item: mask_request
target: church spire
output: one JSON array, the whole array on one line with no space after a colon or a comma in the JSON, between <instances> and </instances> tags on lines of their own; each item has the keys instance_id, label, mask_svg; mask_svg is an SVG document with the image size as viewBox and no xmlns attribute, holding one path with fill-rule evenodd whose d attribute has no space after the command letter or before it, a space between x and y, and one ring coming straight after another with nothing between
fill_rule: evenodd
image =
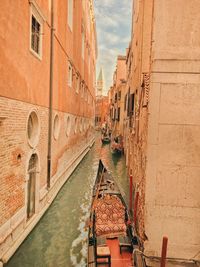
<instances>
[{"instance_id":1,"label":"church spire","mask_svg":"<svg viewBox=\"0 0 200 267\"><path fill-rule=\"evenodd\" d=\"M103 95L104 85L104 79L103 70L101 66L97 81L96 92L97 96L101 96Z\"/></svg>"}]
</instances>

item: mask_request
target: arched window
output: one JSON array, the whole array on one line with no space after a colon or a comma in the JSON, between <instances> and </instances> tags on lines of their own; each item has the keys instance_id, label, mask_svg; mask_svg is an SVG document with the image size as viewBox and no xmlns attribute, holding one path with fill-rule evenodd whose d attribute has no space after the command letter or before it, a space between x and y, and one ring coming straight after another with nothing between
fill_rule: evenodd
<instances>
[{"instance_id":1,"label":"arched window","mask_svg":"<svg viewBox=\"0 0 200 267\"><path fill-rule=\"evenodd\" d=\"M60 130L60 120L58 114L56 114L55 118L54 116L53 130L54 138L57 140L59 136Z\"/></svg>"},{"instance_id":2,"label":"arched window","mask_svg":"<svg viewBox=\"0 0 200 267\"><path fill-rule=\"evenodd\" d=\"M66 120L66 135L69 136L70 135L71 125L71 120L69 115Z\"/></svg>"}]
</instances>

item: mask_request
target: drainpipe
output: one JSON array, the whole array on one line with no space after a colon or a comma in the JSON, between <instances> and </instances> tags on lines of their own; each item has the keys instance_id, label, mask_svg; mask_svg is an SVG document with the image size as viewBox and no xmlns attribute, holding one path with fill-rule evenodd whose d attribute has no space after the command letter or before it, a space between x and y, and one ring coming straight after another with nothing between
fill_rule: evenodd
<instances>
[{"instance_id":1,"label":"drainpipe","mask_svg":"<svg viewBox=\"0 0 200 267\"><path fill-rule=\"evenodd\" d=\"M47 165L47 188L49 189L51 185L50 183L51 175L51 154L52 136L52 108L53 90L53 69L54 43L54 0L51 0L51 23L50 28L51 26L50 39L50 64L49 89L49 114L48 133L48 146Z\"/></svg>"}]
</instances>

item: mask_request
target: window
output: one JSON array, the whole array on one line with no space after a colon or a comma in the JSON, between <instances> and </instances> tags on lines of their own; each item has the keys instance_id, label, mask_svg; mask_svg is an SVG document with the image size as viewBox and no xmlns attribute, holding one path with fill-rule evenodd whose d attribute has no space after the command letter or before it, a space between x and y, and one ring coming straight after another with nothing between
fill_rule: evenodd
<instances>
[{"instance_id":1,"label":"window","mask_svg":"<svg viewBox=\"0 0 200 267\"><path fill-rule=\"evenodd\" d=\"M58 115L56 114L54 118L53 127L53 134L55 139L57 140L59 136L60 130L60 120Z\"/></svg>"},{"instance_id":2,"label":"window","mask_svg":"<svg viewBox=\"0 0 200 267\"><path fill-rule=\"evenodd\" d=\"M29 1L30 5L30 43L29 48L31 53L35 56L41 60L42 58L42 50L43 28L43 24L46 19L42 11L36 3L36 1Z\"/></svg>"},{"instance_id":3,"label":"window","mask_svg":"<svg viewBox=\"0 0 200 267\"><path fill-rule=\"evenodd\" d=\"M87 93L87 87L85 87L85 91L84 98L86 102L87 100L88 91Z\"/></svg>"},{"instance_id":4,"label":"window","mask_svg":"<svg viewBox=\"0 0 200 267\"><path fill-rule=\"evenodd\" d=\"M69 116L68 116L65 122L66 129L65 127L66 132L66 136L69 136L71 128L71 120Z\"/></svg>"},{"instance_id":5,"label":"window","mask_svg":"<svg viewBox=\"0 0 200 267\"><path fill-rule=\"evenodd\" d=\"M118 94L118 100L121 100L121 91L119 91Z\"/></svg>"},{"instance_id":6,"label":"window","mask_svg":"<svg viewBox=\"0 0 200 267\"><path fill-rule=\"evenodd\" d=\"M130 106L130 90L129 88L127 95L127 115L129 118Z\"/></svg>"},{"instance_id":7,"label":"window","mask_svg":"<svg viewBox=\"0 0 200 267\"><path fill-rule=\"evenodd\" d=\"M32 50L38 54L39 56L40 52L40 44L41 26L40 24L34 16L33 14L32 17L32 24L31 41L31 46Z\"/></svg>"},{"instance_id":8,"label":"window","mask_svg":"<svg viewBox=\"0 0 200 267\"><path fill-rule=\"evenodd\" d=\"M71 88L72 86L72 66L70 62L68 62L68 84Z\"/></svg>"},{"instance_id":9,"label":"window","mask_svg":"<svg viewBox=\"0 0 200 267\"><path fill-rule=\"evenodd\" d=\"M74 133L76 134L77 133L78 125L78 120L76 116L74 126Z\"/></svg>"},{"instance_id":10,"label":"window","mask_svg":"<svg viewBox=\"0 0 200 267\"><path fill-rule=\"evenodd\" d=\"M124 111L126 111L127 105L127 94L125 95L124 104Z\"/></svg>"},{"instance_id":11,"label":"window","mask_svg":"<svg viewBox=\"0 0 200 267\"><path fill-rule=\"evenodd\" d=\"M91 68L90 62L91 58L90 60L90 48L88 51L88 72L90 76L90 66Z\"/></svg>"},{"instance_id":12,"label":"window","mask_svg":"<svg viewBox=\"0 0 200 267\"><path fill-rule=\"evenodd\" d=\"M118 107L117 118L118 121L120 121L120 107Z\"/></svg>"},{"instance_id":13,"label":"window","mask_svg":"<svg viewBox=\"0 0 200 267\"><path fill-rule=\"evenodd\" d=\"M84 61L84 51L85 53L84 44L85 40L84 31L82 31L82 58Z\"/></svg>"},{"instance_id":14,"label":"window","mask_svg":"<svg viewBox=\"0 0 200 267\"><path fill-rule=\"evenodd\" d=\"M135 99L134 94L131 94L130 97L130 115L133 115L134 111L134 105Z\"/></svg>"},{"instance_id":15,"label":"window","mask_svg":"<svg viewBox=\"0 0 200 267\"><path fill-rule=\"evenodd\" d=\"M28 142L31 147L35 148L38 143L39 139L40 130L40 126L38 117L35 111L33 111L29 114L27 124L27 132Z\"/></svg>"},{"instance_id":16,"label":"window","mask_svg":"<svg viewBox=\"0 0 200 267\"><path fill-rule=\"evenodd\" d=\"M115 104L117 101L117 93L115 93Z\"/></svg>"},{"instance_id":17,"label":"window","mask_svg":"<svg viewBox=\"0 0 200 267\"><path fill-rule=\"evenodd\" d=\"M80 77L77 73L76 78L76 93L79 93L80 81Z\"/></svg>"},{"instance_id":18,"label":"window","mask_svg":"<svg viewBox=\"0 0 200 267\"><path fill-rule=\"evenodd\" d=\"M73 22L73 0L68 0L68 23L69 27L71 30L72 32Z\"/></svg>"},{"instance_id":19,"label":"window","mask_svg":"<svg viewBox=\"0 0 200 267\"><path fill-rule=\"evenodd\" d=\"M85 89L84 82L82 82L81 89L81 98L85 97L84 96L84 91Z\"/></svg>"},{"instance_id":20,"label":"window","mask_svg":"<svg viewBox=\"0 0 200 267\"><path fill-rule=\"evenodd\" d=\"M79 129L81 133L83 130L83 119L81 117L80 124L80 128Z\"/></svg>"}]
</instances>

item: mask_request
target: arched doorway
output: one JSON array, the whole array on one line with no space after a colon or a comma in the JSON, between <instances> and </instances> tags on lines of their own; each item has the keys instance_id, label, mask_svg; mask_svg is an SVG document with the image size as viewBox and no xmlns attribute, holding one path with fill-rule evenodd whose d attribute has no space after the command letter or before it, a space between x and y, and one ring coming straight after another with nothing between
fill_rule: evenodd
<instances>
[{"instance_id":1,"label":"arched doorway","mask_svg":"<svg viewBox=\"0 0 200 267\"><path fill-rule=\"evenodd\" d=\"M38 157L36 154L32 154L32 155L29 161L28 170L28 175L27 192L27 219L31 218L35 212L35 199L36 177L38 161Z\"/></svg>"}]
</instances>

